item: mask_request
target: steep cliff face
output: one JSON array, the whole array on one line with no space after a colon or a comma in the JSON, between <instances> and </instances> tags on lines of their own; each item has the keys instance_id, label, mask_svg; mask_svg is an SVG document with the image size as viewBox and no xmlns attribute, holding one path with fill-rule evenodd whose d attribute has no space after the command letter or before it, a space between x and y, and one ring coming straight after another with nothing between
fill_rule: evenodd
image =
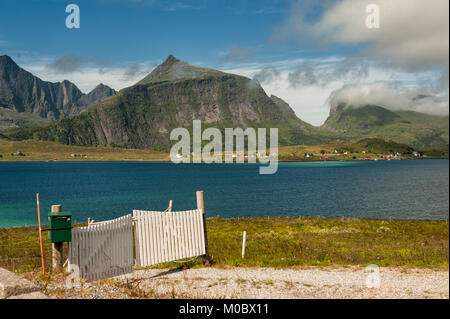
<instances>
[{"instance_id":1,"label":"steep cliff face","mask_svg":"<svg viewBox=\"0 0 450 319\"><path fill-rule=\"evenodd\" d=\"M64 116L73 115L79 114L84 111L91 106L107 98L116 94L117 92L113 89L101 83L87 94L83 94L81 97L70 104L64 109Z\"/></svg>"},{"instance_id":2,"label":"steep cliff face","mask_svg":"<svg viewBox=\"0 0 450 319\"><path fill-rule=\"evenodd\" d=\"M77 87L77 86L69 81L65 81L58 83L47 82L42 80L21 68L7 55L2 55L0 58L0 107L5 108L20 113L30 113L38 116L41 118L51 120L59 119L70 115L77 114L91 105L109 96L115 94L115 91L105 86L98 87L88 94L83 94Z\"/></svg>"},{"instance_id":3,"label":"steep cliff face","mask_svg":"<svg viewBox=\"0 0 450 319\"><path fill-rule=\"evenodd\" d=\"M171 130L177 127L191 128L193 120L201 120L204 127L211 126L219 128L275 127L279 128L280 144L290 144L294 138L296 143L323 141L323 137L315 136L315 128L298 119L290 107L283 101L275 97L269 98L258 83L245 77L208 69L196 68L169 55L166 61L134 86L121 90L117 95L101 102L80 115L55 122L38 131L34 136L43 139L55 140L66 144L87 145L109 145L133 148L146 148L159 145L169 145ZM305 141L298 141L303 137Z\"/></svg>"},{"instance_id":4,"label":"steep cliff face","mask_svg":"<svg viewBox=\"0 0 450 319\"><path fill-rule=\"evenodd\" d=\"M10 57L4 55L0 57L0 107L11 109L18 112L24 112L36 114L43 118L58 119L63 115L65 109L84 94L72 83L68 81L64 81L60 83L45 82L34 76L30 73L20 68Z\"/></svg>"}]
</instances>

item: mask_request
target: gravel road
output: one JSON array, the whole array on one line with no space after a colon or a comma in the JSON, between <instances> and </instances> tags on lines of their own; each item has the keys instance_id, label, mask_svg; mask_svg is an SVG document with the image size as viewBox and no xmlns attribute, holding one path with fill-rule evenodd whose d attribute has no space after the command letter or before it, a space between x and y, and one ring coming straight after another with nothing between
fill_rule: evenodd
<instances>
[{"instance_id":1,"label":"gravel road","mask_svg":"<svg viewBox=\"0 0 450 319\"><path fill-rule=\"evenodd\" d=\"M81 288L66 289L64 280L54 282L46 287L46 292L52 298L208 298L300 298L304 299L317 298L350 298L354 299L381 298L449 298L449 272L445 270L415 269L407 268L379 268L379 281L377 281L376 273L360 267L311 267L303 269L241 268L225 269L209 267L203 268L180 270L154 269L135 271L131 274L95 282L83 283Z\"/></svg>"},{"instance_id":2,"label":"gravel road","mask_svg":"<svg viewBox=\"0 0 450 319\"><path fill-rule=\"evenodd\" d=\"M376 281L376 273L362 268L315 268L294 270L292 269L280 270L268 268L239 268L229 269L207 268L200 268L181 271L156 270L158 269L136 271L131 274L114 279L125 283L135 280L134 284L144 291L151 291L158 295L171 295L183 298L326 298L449 298L449 271L437 270L417 269L379 268L380 281ZM367 284L373 287L368 289ZM379 282L379 288L376 287Z\"/></svg>"}]
</instances>

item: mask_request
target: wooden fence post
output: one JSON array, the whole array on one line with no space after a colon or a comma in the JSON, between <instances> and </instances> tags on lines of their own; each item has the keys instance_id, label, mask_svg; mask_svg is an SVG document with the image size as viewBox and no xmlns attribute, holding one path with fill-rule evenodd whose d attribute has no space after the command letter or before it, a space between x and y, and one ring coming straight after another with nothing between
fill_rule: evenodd
<instances>
[{"instance_id":1,"label":"wooden fence post","mask_svg":"<svg viewBox=\"0 0 450 319\"><path fill-rule=\"evenodd\" d=\"M244 231L243 234L242 250L242 259L246 258L245 257L245 253L246 237L246 231Z\"/></svg>"},{"instance_id":2,"label":"wooden fence post","mask_svg":"<svg viewBox=\"0 0 450 319\"><path fill-rule=\"evenodd\" d=\"M63 247L63 243L52 243L52 266L53 270L58 272L62 270L62 261ZM62 205L52 205L51 208L51 212L54 213L62 212Z\"/></svg>"},{"instance_id":3,"label":"wooden fence post","mask_svg":"<svg viewBox=\"0 0 450 319\"><path fill-rule=\"evenodd\" d=\"M204 203L204 192L202 191L197 191L196 194L197 205L197 209L201 210L202 214L203 226L204 232L205 250L205 254L203 257L203 263L205 264L211 261L210 255L209 254L208 243L207 234L206 219L206 215Z\"/></svg>"}]
</instances>

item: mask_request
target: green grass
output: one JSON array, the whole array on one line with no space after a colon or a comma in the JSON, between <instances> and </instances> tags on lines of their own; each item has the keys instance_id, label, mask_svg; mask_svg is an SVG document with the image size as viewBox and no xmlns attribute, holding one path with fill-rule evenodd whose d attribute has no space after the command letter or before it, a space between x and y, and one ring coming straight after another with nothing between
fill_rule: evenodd
<instances>
[{"instance_id":1,"label":"green grass","mask_svg":"<svg viewBox=\"0 0 450 319\"><path fill-rule=\"evenodd\" d=\"M213 258L212 265L216 267L262 267L291 268L307 266L365 266L369 264L376 264L380 266L395 266L437 268L448 269L449 259L449 227L447 221L389 220L305 218L256 218L236 219L208 218L207 223L210 254ZM40 257L39 240L37 227L24 227L22 228L0 229L0 267L21 272L40 270ZM171 263L153 266L159 268L188 267L199 266L200 262L191 263L183 264ZM44 231L45 254L47 265L51 260L51 250L47 235ZM241 258L242 232L247 231L247 241L245 259Z\"/></svg>"},{"instance_id":2,"label":"green grass","mask_svg":"<svg viewBox=\"0 0 450 319\"><path fill-rule=\"evenodd\" d=\"M95 147L73 146L61 144L55 142L31 140L19 141L14 141L0 138L0 161L43 161L52 160L55 158L59 161L140 161L166 161L170 160L167 153L150 150L127 149L115 147L103 147L101 146ZM19 151L26 155L24 156L10 155ZM71 157L71 154L81 154L82 156Z\"/></svg>"},{"instance_id":3,"label":"green grass","mask_svg":"<svg viewBox=\"0 0 450 319\"><path fill-rule=\"evenodd\" d=\"M373 159L382 159L386 158L390 155L395 155L397 152L403 155L398 157L402 159L414 158L413 153L416 150L406 145L397 143L393 141L377 138L364 138L351 141L343 141L331 142L324 144L308 146L308 145L289 146L279 147L279 161L303 161L308 160L313 162L325 157L331 160L360 160L370 156ZM305 154L309 154L312 156L306 159ZM322 151L327 152L327 154L321 154ZM448 157L448 155L446 156L442 155L441 158Z\"/></svg>"},{"instance_id":4,"label":"green grass","mask_svg":"<svg viewBox=\"0 0 450 319\"><path fill-rule=\"evenodd\" d=\"M37 227L22 227L18 228L0 229L0 267L19 272L30 271L41 269L41 262L39 240L39 233ZM44 236L43 242L46 262L51 264L51 245L48 239L48 233L43 232Z\"/></svg>"},{"instance_id":5,"label":"green grass","mask_svg":"<svg viewBox=\"0 0 450 319\"><path fill-rule=\"evenodd\" d=\"M438 147L437 147L426 149L423 151L426 156L433 158L440 158L444 157L448 158L449 154L449 144Z\"/></svg>"},{"instance_id":6,"label":"green grass","mask_svg":"<svg viewBox=\"0 0 450 319\"><path fill-rule=\"evenodd\" d=\"M210 249L216 265L230 266L287 267L303 266L362 265L375 264L383 266L448 267L449 257L449 227L447 222L441 221L342 219L310 218L272 218L230 219L214 218L208 220L208 230ZM241 259L242 231L247 231L247 243L245 259Z\"/></svg>"},{"instance_id":7,"label":"green grass","mask_svg":"<svg viewBox=\"0 0 450 319\"><path fill-rule=\"evenodd\" d=\"M0 161L43 161L52 160L55 158L59 161L170 161L169 155L170 147L166 145L157 145L152 150L138 149L131 149L111 146L107 147L98 146L94 147L79 146L59 144L55 142L31 140L17 141L5 139L0 136ZM373 138L368 138L346 142L332 142L324 144L310 146L306 145L286 146L279 148L279 161L294 161L319 160L323 157L327 157L331 160L350 160L363 159L368 156L375 158L383 158L388 154L403 153L402 158L408 158L413 157L411 153L413 149L405 145L381 139ZM448 158L448 144L447 146L430 150L424 153L434 158ZM12 155L20 150L25 156ZM309 158L305 157L305 153L314 154ZM71 154L82 154L83 156L72 157ZM321 154L320 150L326 150L328 154ZM333 153L336 149L340 152L337 154ZM345 150L349 153L346 155L342 154ZM188 128L192 132L192 126ZM204 128L210 127L206 124ZM204 145L208 142L204 140Z\"/></svg>"},{"instance_id":8,"label":"green grass","mask_svg":"<svg viewBox=\"0 0 450 319\"><path fill-rule=\"evenodd\" d=\"M448 144L449 136L448 116L436 116L410 111L390 111L378 106L371 105L367 105L359 108L348 107L338 112L338 114L327 119L325 126L339 131L343 140L355 139L365 137L375 137L391 139L399 143L406 144L416 149L424 150L422 149Z\"/></svg>"}]
</instances>

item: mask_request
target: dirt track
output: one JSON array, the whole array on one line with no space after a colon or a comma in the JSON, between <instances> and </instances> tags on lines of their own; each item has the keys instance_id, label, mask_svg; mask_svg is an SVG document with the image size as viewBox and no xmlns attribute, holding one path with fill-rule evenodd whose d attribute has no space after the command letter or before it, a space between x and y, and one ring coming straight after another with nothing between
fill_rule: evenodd
<instances>
[{"instance_id":1,"label":"dirt track","mask_svg":"<svg viewBox=\"0 0 450 319\"><path fill-rule=\"evenodd\" d=\"M181 270L167 270L161 269L139 270L131 274L97 282L83 284L83 289L64 289L63 282L50 284L47 288L51 296L62 298L217 298L299 298L305 299L317 298L449 298L449 272L445 270L415 269L405 268L379 268L379 287L368 288L367 286L377 286L377 280L367 280L371 273L363 268L358 267L344 268L340 267L336 268L311 267L306 269L237 268L230 269L210 268L204 268Z\"/></svg>"}]
</instances>

